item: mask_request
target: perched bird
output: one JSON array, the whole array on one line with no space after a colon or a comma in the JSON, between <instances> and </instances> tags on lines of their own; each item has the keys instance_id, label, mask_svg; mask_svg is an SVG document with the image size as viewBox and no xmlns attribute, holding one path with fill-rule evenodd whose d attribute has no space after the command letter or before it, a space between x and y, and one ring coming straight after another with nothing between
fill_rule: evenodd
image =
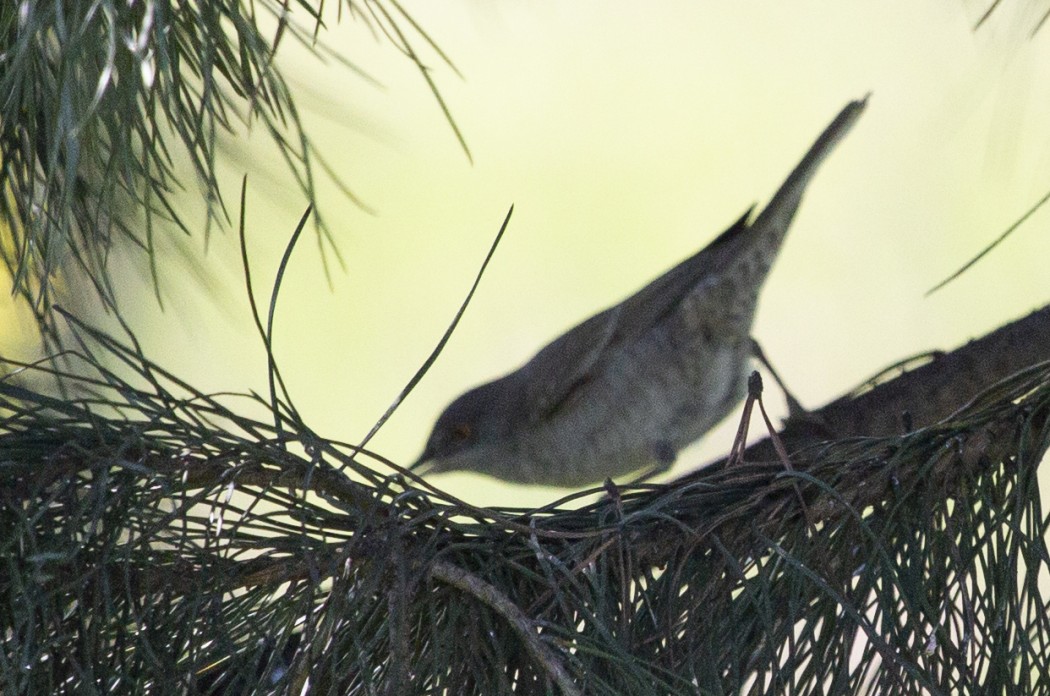
<instances>
[{"instance_id":1,"label":"perched bird","mask_svg":"<svg viewBox=\"0 0 1050 696\"><path fill-rule=\"evenodd\" d=\"M567 487L583 486L641 471L646 477L670 467L680 450L712 428L745 396L752 346L750 332L759 293L808 184L818 168L863 112L867 98L849 103L819 137L762 211L752 220L751 209L710 244L618 304L591 317L554 340L519 369L469 391L453 401L439 417L420 458L411 467L423 474L467 469L514 482Z\"/></svg>"}]
</instances>

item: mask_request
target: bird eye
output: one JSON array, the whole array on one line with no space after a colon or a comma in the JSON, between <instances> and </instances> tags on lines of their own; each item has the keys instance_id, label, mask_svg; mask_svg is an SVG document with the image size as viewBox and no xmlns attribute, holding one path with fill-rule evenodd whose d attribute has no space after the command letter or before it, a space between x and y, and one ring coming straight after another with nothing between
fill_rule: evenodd
<instances>
[{"instance_id":1,"label":"bird eye","mask_svg":"<svg viewBox=\"0 0 1050 696\"><path fill-rule=\"evenodd\" d=\"M452 433L453 437L457 442L467 441L470 438L472 431L470 424L466 423L459 423L453 427Z\"/></svg>"}]
</instances>

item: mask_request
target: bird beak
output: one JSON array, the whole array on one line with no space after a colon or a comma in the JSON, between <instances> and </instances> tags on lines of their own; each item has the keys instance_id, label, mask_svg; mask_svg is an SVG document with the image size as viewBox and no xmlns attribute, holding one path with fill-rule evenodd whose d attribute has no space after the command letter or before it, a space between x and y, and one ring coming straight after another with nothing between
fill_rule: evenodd
<instances>
[{"instance_id":1,"label":"bird beak","mask_svg":"<svg viewBox=\"0 0 1050 696\"><path fill-rule=\"evenodd\" d=\"M408 470L413 472L420 476L424 475L433 468L433 463L430 450L424 450L424 451L417 460L408 466Z\"/></svg>"}]
</instances>

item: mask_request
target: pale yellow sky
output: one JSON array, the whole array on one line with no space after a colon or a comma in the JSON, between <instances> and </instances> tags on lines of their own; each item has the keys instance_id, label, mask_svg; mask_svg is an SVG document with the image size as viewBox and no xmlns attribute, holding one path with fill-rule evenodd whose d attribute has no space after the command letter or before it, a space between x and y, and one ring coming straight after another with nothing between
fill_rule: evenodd
<instances>
[{"instance_id":1,"label":"pale yellow sky","mask_svg":"<svg viewBox=\"0 0 1050 696\"><path fill-rule=\"evenodd\" d=\"M1028 41L1028 31L1041 11L1007 8L976 34L971 27L985 6L939 0L855 3L799 2L663 3L457 1L404 3L456 63L462 80L429 52L422 51L470 146L475 163L468 163L420 77L398 54L347 19L322 36L384 85L379 90L336 64L287 50L284 61L316 145L375 214L363 212L324 184L320 202L348 262L328 290L312 238L301 243L287 275L278 312L277 355L300 410L318 433L350 442L361 438L428 354L456 310L509 205L516 205L512 224L465 318L439 361L372 444L385 455L405 463L417 455L437 413L463 389L516 367L556 334L626 295L712 239L752 203L764 202L823 127L848 100L873 92L867 112L812 185L762 297L754 333L804 404L817 407L893 361L927 349L952 347L1050 301L1046 272L1046 214L1038 216L977 268L930 299L923 293L1004 229L1050 188L1050 29ZM213 298L180 287L177 272L165 280L170 309L162 315L130 274L126 293L148 349L178 375L209 390L263 389L266 363L245 306L234 235L213 236L203 266L224 280ZM249 229L257 287L265 287L306 202L286 177L268 183L262 171L281 172L272 161L250 172ZM434 482L477 503L540 504L560 495L451 474ZM677 474L723 453L731 444L736 416L680 458ZM269 151L261 130L248 140L225 185L233 202L245 162Z\"/></svg>"}]
</instances>

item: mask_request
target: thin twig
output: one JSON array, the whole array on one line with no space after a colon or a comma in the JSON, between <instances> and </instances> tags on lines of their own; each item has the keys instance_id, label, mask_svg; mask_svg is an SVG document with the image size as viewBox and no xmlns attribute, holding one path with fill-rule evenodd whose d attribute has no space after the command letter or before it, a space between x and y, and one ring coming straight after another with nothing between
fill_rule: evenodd
<instances>
[{"instance_id":1,"label":"thin twig","mask_svg":"<svg viewBox=\"0 0 1050 696\"><path fill-rule=\"evenodd\" d=\"M540 638L535 629L535 625L516 604L494 586L474 575L450 563L443 561L436 561L431 565L429 573L433 578L447 583L475 597L490 607L504 618L519 637L532 657L542 666L549 676L560 688L564 696L583 696L559 659Z\"/></svg>"}]
</instances>

